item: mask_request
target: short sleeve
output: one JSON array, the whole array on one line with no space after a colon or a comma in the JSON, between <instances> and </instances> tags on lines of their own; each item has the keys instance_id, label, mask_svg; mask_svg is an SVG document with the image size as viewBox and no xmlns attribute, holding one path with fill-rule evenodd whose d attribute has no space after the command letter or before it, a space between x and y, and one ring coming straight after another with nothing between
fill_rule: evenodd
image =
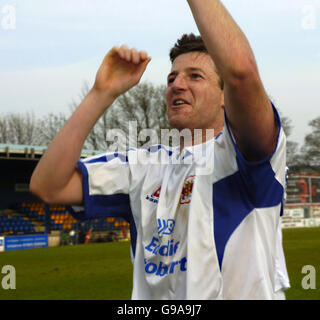
<instances>
[{"instance_id":1,"label":"short sleeve","mask_svg":"<svg viewBox=\"0 0 320 320\"><path fill-rule=\"evenodd\" d=\"M83 187L83 207L68 207L70 213L78 220L85 220L102 217L121 217L128 220L128 216L131 211L129 198L130 178L130 171L128 163L128 159L126 153L108 153L84 159L78 161L77 166L82 173L83 179L82 183Z\"/></svg>"},{"instance_id":2,"label":"short sleeve","mask_svg":"<svg viewBox=\"0 0 320 320\"><path fill-rule=\"evenodd\" d=\"M236 143L229 127L226 115L225 116L227 131L235 150L236 156L236 160L241 179L252 204L257 208L262 208L274 206L282 203L285 181L286 142L285 135L281 126L280 116L272 103L275 120L279 128L276 146L271 155L264 159L256 162L247 161L243 156Z\"/></svg>"}]
</instances>

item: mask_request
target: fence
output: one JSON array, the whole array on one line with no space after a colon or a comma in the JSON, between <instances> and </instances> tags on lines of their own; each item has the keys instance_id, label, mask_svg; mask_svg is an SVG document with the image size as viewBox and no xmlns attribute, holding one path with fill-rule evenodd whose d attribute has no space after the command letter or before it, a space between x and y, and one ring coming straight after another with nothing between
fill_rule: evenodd
<instances>
[{"instance_id":1,"label":"fence","mask_svg":"<svg viewBox=\"0 0 320 320\"><path fill-rule=\"evenodd\" d=\"M282 227L285 228L312 227L316 227L320 226L320 175L314 174L293 174L289 175L286 192L286 204L282 220Z\"/></svg>"}]
</instances>

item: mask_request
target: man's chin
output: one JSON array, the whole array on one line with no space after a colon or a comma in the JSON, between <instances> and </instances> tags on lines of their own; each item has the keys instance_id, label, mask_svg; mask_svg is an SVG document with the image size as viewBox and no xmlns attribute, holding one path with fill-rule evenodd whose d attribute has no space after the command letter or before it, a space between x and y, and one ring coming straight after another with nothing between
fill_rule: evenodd
<instances>
[{"instance_id":1,"label":"man's chin","mask_svg":"<svg viewBox=\"0 0 320 320\"><path fill-rule=\"evenodd\" d=\"M170 127L173 129L177 129L179 131L184 130L182 129L190 128L190 125L186 122L188 121L183 121L182 119L181 121L175 120L171 120L173 121L169 121Z\"/></svg>"}]
</instances>

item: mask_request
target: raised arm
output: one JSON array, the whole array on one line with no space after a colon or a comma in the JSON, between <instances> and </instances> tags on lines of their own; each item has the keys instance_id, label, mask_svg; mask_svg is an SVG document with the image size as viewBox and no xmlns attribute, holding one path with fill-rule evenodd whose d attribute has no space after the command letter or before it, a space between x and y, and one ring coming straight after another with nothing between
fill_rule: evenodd
<instances>
[{"instance_id":1,"label":"raised arm","mask_svg":"<svg viewBox=\"0 0 320 320\"><path fill-rule=\"evenodd\" d=\"M209 52L215 64L225 83L225 107L230 127L235 138L238 146L243 155L249 160L260 160L271 154L275 147L278 130L277 126L274 120L274 115L271 104L262 84L254 56L247 39L223 5L219 0L188 0L188 2L201 35Z\"/></svg>"},{"instance_id":2,"label":"raised arm","mask_svg":"<svg viewBox=\"0 0 320 320\"><path fill-rule=\"evenodd\" d=\"M146 52L142 51L138 52L134 49L129 49L125 46L112 48L105 57L97 73L94 85L85 98L61 130L53 140L39 162L32 175L30 183L30 191L47 203L81 204L83 200L82 185L82 175L76 168L76 164L80 156L83 145L86 138L95 124L108 107L112 104L117 97L131 88L139 82L150 60Z\"/></svg>"}]
</instances>

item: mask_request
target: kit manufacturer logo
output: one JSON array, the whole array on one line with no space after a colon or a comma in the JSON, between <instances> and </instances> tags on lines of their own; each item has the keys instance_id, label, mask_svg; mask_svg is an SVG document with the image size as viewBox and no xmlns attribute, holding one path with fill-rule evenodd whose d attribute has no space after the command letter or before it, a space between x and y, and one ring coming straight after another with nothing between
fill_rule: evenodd
<instances>
[{"instance_id":1,"label":"kit manufacturer logo","mask_svg":"<svg viewBox=\"0 0 320 320\"><path fill-rule=\"evenodd\" d=\"M159 202L160 193L161 191L161 187L159 187L153 194L149 196L148 194L146 198L146 199L150 201L150 202L157 203Z\"/></svg>"}]
</instances>

